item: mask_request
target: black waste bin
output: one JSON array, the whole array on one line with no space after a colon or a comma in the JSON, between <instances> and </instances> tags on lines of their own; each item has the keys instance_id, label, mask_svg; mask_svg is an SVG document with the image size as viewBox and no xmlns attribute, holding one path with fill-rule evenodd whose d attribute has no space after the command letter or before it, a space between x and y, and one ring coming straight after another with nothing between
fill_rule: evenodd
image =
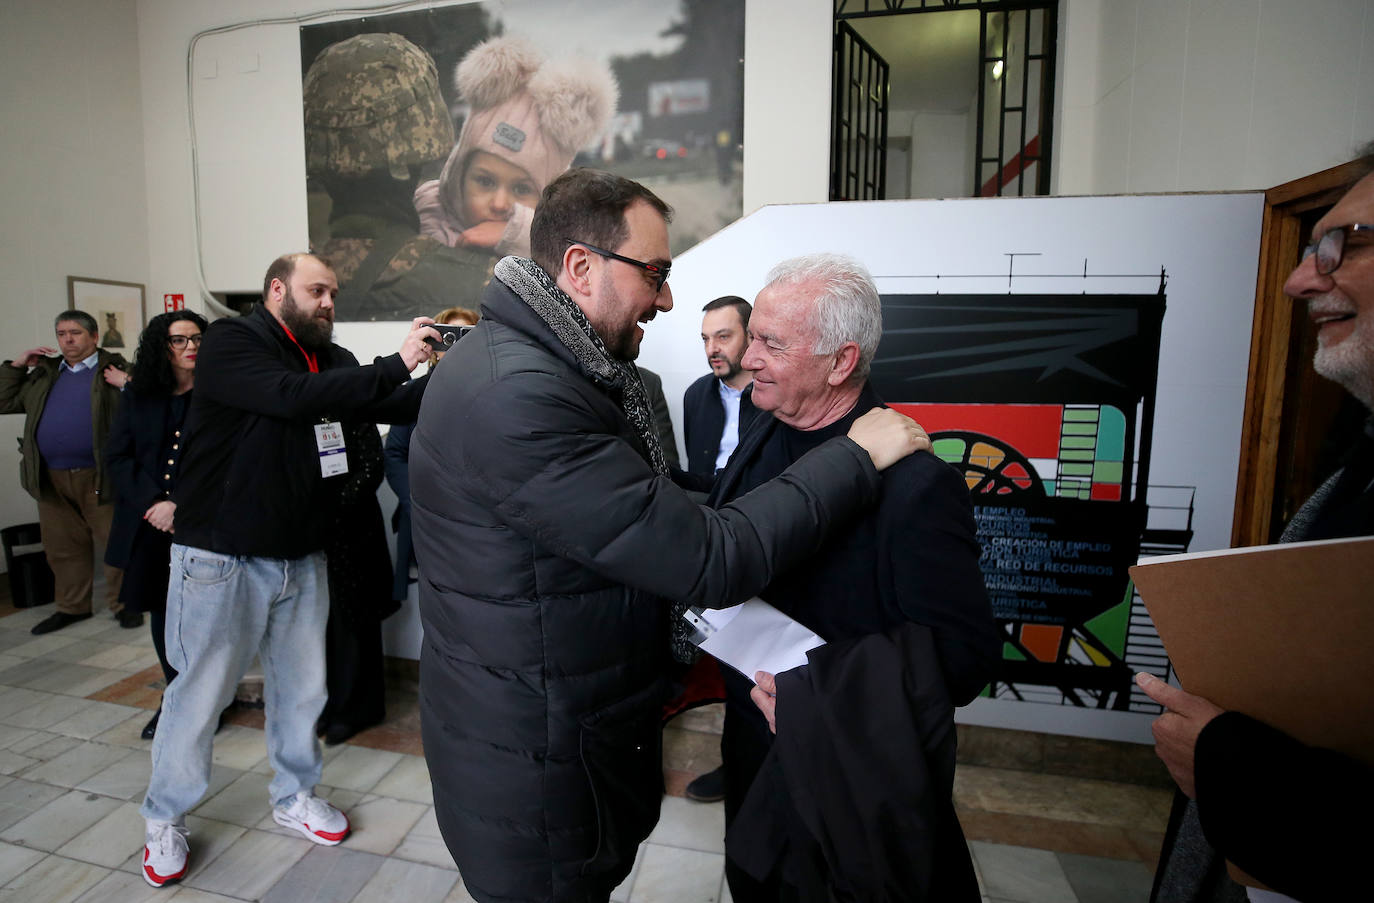
<instances>
[{"instance_id":1,"label":"black waste bin","mask_svg":"<svg viewBox=\"0 0 1374 903\"><path fill-rule=\"evenodd\" d=\"M42 543L39 523L28 523L0 529L0 536L8 575L12 604L20 608L46 604L54 599L54 577L41 548L16 553L16 549L28 546L38 546Z\"/></svg>"}]
</instances>

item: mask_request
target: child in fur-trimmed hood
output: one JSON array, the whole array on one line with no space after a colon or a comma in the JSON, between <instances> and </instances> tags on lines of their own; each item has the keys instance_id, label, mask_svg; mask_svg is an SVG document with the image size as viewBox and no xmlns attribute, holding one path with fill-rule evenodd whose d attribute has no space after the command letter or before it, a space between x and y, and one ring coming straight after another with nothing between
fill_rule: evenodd
<instances>
[{"instance_id":1,"label":"child in fur-trimmed hood","mask_svg":"<svg viewBox=\"0 0 1374 903\"><path fill-rule=\"evenodd\" d=\"M504 37L484 42L471 49L455 69L455 87L472 109L438 179L420 183L413 197L423 233L450 246L492 250L493 255L529 255L529 225L534 207L545 185L570 165L578 149L603 130L615 111L619 90L608 66L588 60L545 61L533 47L521 39Z\"/></svg>"}]
</instances>

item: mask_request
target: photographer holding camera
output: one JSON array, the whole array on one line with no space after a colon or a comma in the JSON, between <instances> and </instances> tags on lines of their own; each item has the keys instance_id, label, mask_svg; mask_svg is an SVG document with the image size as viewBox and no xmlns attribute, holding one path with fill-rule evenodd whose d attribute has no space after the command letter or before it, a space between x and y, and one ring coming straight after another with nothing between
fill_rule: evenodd
<instances>
[{"instance_id":1,"label":"photographer holding camera","mask_svg":"<svg viewBox=\"0 0 1374 903\"><path fill-rule=\"evenodd\" d=\"M406 422L415 418L428 378L406 383L407 377L428 355L425 339L438 337L427 316L415 319L399 351L365 367L331 340L338 280L328 260L309 254L291 254L274 260L264 279L263 304L242 317L219 320L207 329L197 365L196 392L188 415L179 482L173 495L177 516L166 617L168 657L179 676L168 688L152 752L152 774L141 812L147 823L143 876L154 887L182 879L189 857L183 816L203 798L209 783L214 725L256 652L264 668L269 760L276 774L269 788L274 820L319 844L335 845L350 832L346 815L313 795L323 762L313 729L325 703L325 631L328 608L323 543L336 485L348 470L343 418Z\"/></svg>"}]
</instances>

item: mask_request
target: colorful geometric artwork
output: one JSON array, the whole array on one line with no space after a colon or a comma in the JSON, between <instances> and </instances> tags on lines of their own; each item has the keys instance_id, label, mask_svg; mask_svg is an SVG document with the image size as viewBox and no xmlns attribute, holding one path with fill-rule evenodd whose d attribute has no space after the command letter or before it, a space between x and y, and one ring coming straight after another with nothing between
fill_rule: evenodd
<instances>
[{"instance_id":1,"label":"colorful geometric artwork","mask_svg":"<svg viewBox=\"0 0 1374 903\"><path fill-rule=\"evenodd\" d=\"M891 405L919 421L931 436L933 454L962 471L975 505L992 504L1041 504L1051 499L1070 504L1122 503L1127 431L1126 417L1117 406L1102 404L938 404L905 403ZM1004 659L1031 667L1068 665L1107 669L1124 674L1122 662L1127 639L1131 599L1127 599L1078 623L1071 616L1060 623L1041 623L1023 618L1019 609L1003 610ZM986 565L996 587L1002 565ZM1009 681L1004 692L1017 691Z\"/></svg>"},{"instance_id":2,"label":"colorful geometric artwork","mask_svg":"<svg viewBox=\"0 0 1374 903\"><path fill-rule=\"evenodd\" d=\"M982 548L981 566L990 603L1004 635L1003 662L987 694L995 697L1121 709L1130 706L1132 597L1127 569L1140 555L1144 524L1163 296L1033 296L897 295L884 297L884 339L872 367L871 382L888 404L920 422L931 438L933 453L960 471L968 488Z\"/></svg>"},{"instance_id":3,"label":"colorful geometric artwork","mask_svg":"<svg viewBox=\"0 0 1374 903\"><path fill-rule=\"evenodd\" d=\"M1102 501L1121 501L1125 458L1126 416L1112 405L1013 405L927 404L895 403L891 406L918 420L932 437L934 455L963 470L971 493L1006 496L1029 491L1052 497Z\"/></svg>"}]
</instances>

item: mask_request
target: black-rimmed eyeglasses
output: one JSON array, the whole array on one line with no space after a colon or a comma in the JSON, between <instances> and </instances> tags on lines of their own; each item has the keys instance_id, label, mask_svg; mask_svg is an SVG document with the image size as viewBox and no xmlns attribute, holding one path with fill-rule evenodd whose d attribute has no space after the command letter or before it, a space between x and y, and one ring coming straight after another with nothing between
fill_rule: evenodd
<instances>
[{"instance_id":1,"label":"black-rimmed eyeglasses","mask_svg":"<svg viewBox=\"0 0 1374 903\"><path fill-rule=\"evenodd\" d=\"M585 242L565 237L564 242L579 245L603 257L620 261L636 267L647 273L654 285L656 292L660 291L670 276L671 264L663 265L648 263L632 258L620 255Z\"/></svg>"},{"instance_id":2,"label":"black-rimmed eyeglasses","mask_svg":"<svg viewBox=\"0 0 1374 903\"><path fill-rule=\"evenodd\" d=\"M200 347L204 337L203 334L188 335L172 335L168 336L168 344L175 349L180 349L185 348L188 342L195 347Z\"/></svg>"},{"instance_id":3,"label":"black-rimmed eyeglasses","mask_svg":"<svg viewBox=\"0 0 1374 903\"><path fill-rule=\"evenodd\" d=\"M1318 275L1330 275L1341 265L1348 234L1355 232L1374 232L1374 225L1357 223L1330 229L1319 238L1307 245L1303 252L1302 260L1306 260L1309 256L1316 255L1315 265Z\"/></svg>"}]
</instances>

